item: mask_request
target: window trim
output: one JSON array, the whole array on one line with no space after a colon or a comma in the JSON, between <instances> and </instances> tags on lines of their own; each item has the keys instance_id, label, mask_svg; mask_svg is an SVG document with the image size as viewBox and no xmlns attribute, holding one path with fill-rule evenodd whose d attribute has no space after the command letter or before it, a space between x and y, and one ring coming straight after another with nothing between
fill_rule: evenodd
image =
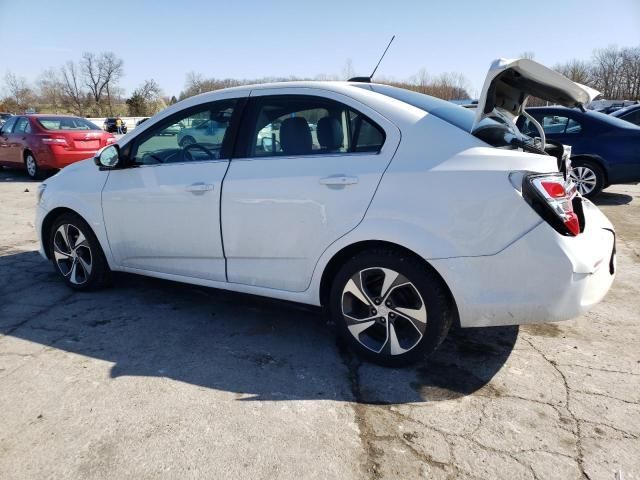
<instances>
[{"instance_id":1,"label":"window trim","mask_svg":"<svg viewBox=\"0 0 640 480\"><path fill-rule=\"evenodd\" d=\"M288 158L310 158L334 156L367 155L379 155L382 151L388 136L386 130L377 122L354 106L327 96L309 93L274 93L276 94L259 95L247 97L247 102L242 117L239 134L237 136L231 159L254 160ZM362 118L367 120L372 126L382 134L382 141L377 151L352 151L352 144L347 152L313 153L293 155L265 155L257 156L251 153L254 146L254 128L256 124L261 104L272 101L276 101L281 98L286 99L302 100L306 98L314 101L326 102L338 106L343 110L351 111ZM352 135L352 131L348 127L348 134Z\"/></svg>"}]
</instances>

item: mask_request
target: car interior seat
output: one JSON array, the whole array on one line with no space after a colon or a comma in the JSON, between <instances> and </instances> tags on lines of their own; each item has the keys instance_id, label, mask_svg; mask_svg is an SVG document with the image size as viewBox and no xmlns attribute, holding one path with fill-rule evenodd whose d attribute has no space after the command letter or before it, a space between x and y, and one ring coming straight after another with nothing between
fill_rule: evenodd
<instances>
[{"instance_id":1,"label":"car interior seat","mask_svg":"<svg viewBox=\"0 0 640 480\"><path fill-rule=\"evenodd\" d=\"M334 116L327 116L320 119L317 124L317 134L318 142L324 151L334 152L339 151L343 147L344 135L341 120Z\"/></svg>"},{"instance_id":2,"label":"car interior seat","mask_svg":"<svg viewBox=\"0 0 640 480\"><path fill-rule=\"evenodd\" d=\"M306 119L302 117L291 117L286 119L281 123L280 132L280 142L283 153L290 155L310 154L312 150L312 138L311 131Z\"/></svg>"}]
</instances>

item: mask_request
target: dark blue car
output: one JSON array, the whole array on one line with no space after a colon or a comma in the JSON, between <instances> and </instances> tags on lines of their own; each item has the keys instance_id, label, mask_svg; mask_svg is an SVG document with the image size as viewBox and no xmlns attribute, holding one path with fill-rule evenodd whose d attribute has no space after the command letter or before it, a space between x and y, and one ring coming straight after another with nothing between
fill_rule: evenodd
<instances>
[{"instance_id":1,"label":"dark blue car","mask_svg":"<svg viewBox=\"0 0 640 480\"><path fill-rule=\"evenodd\" d=\"M640 126L640 104L636 104L634 105L628 106L615 111L610 115Z\"/></svg>"},{"instance_id":2,"label":"dark blue car","mask_svg":"<svg viewBox=\"0 0 640 480\"><path fill-rule=\"evenodd\" d=\"M588 110L584 112L580 110L562 107L534 107L526 109L542 126L547 138L572 147L572 177L576 183L579 191L586 197L593 197L603 189L613 184L636 182L640 181L640 127L628 122L612 116ZM539 136L532 122L522 116L518 121L518 128L526 135Z\"/></svg>"}]
</instances>

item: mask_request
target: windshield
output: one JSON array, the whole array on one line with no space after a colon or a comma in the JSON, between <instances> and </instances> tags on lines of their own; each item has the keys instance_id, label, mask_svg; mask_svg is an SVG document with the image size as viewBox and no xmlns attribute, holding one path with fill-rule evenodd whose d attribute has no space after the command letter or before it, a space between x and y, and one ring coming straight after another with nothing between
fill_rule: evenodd
<instances>
[{"instance_id":1,"label":"windshield","mask_svg":"<svg viewBox=\"0 0 640 480\"><path fill-rule=\"evenodd\" d=\"M55 131L56 130L100 130L100 128L94 124L84 119L76 117L40 117L36 119L40 125L47 130Z\"/></svg>"},{"instance_id":2,"label":"windshield","mask_svg":"<svg viewBox=\"0 0 640 480\"><path fill-rule=\"evenodd\" d=\"M437 117L471 134L475 118L475 109L463 107L447 101L413 91L386 85L375 84L370 86L374 91L411 105ZM477 126L473 135L495 147L512 146L512 139L519 135L500 118L495 119L486 117Z\"/></svg>"}]
</instances>

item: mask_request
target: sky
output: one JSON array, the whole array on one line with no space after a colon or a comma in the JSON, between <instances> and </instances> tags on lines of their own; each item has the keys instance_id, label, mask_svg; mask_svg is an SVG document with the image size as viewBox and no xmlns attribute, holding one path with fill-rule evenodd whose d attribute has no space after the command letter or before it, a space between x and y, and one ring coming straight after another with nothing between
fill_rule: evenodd
<instances>
[{"instance_id":1,"label":"sky","mask_svg":"<svg viewBox=\"0 0 640 480\"><path fill-rule=\"evenodd\" d=\"M68 1L0 0L0 76L8 71L32 81L46 68L59 66L69 60L78 60L85 51L97 52L111 51L124 60L125 75L119 83L128 94L146 79L155 78L166 95L178 95L184 86L186 74L191 71L200 72L206 77L250 79L264 77L314 77L319 74L342 75L349 58L357 74L368 76L392 35L397 37L378 71L378 76L401 80L409 78L424 68L431 75L447 72L459 72L467 77L472 97L479 92L491 61L499 57L512 58L529 51L534 52L536 60L549 66L572 58L589 59L594 49L611 45L640 47L640 0L592 1L588 0L484 1L373 0L199 1L192 0L148 1Z\"/></svg>"}]
</instances>

